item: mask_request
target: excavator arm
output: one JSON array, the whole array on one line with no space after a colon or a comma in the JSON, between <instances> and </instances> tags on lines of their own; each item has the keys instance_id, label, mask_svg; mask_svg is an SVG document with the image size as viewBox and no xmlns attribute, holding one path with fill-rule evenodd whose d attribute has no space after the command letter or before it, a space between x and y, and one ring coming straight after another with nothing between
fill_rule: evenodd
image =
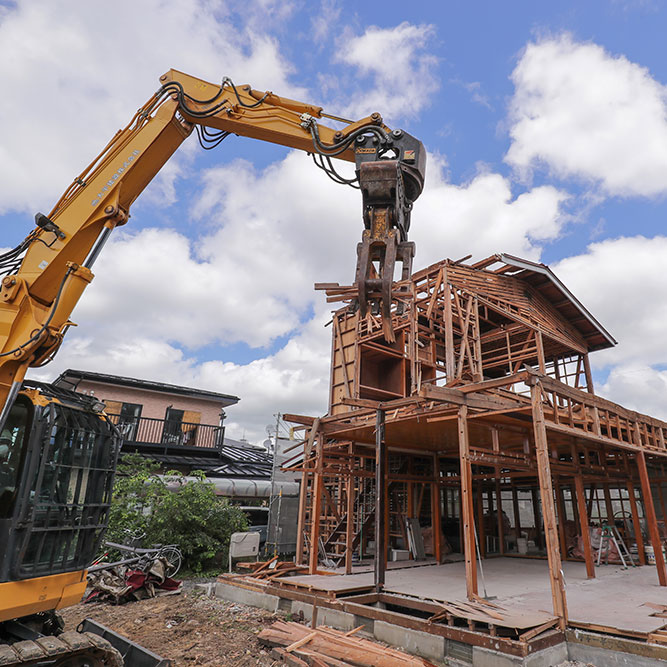
<instances>
[{"instance_id":1,"label":"excavator arm","mask_svg":"<svg viewBox=\"0 0 667 667\"><path fill-rule=\"evenodd\" d=\"M71 313L93 275L91 269L113 229L128 222L130 206L194 129L203 147L212 149L231 133L298 149L311 153L317 165L335 180L362 188L364 231L358 250L356 281L359 306L364 314L371 303L378 303L384 316L389 314L395 261L403 261L403 273L409 273L414 246L407 241L410 211L424 184L425 152L420 142L401 130L389 130L378 113L354 122L325 114L322 108L237 85L225 78L219 86L171 69L160 78L161 87L74 181L48 215L36 214L36 227L17 248L0 256L0 389L0 428L29 368L46 364L57 351L69 326ZM357 179L344 179L334 168L332 158L356 163ZM343 125L339 130L320 122L324 117Z\"/></svg>"}]
</instances>

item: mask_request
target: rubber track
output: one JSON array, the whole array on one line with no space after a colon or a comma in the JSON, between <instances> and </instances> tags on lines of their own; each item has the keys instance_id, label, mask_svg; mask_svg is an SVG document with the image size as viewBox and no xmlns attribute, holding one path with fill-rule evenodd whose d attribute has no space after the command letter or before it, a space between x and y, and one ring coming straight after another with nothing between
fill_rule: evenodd
<instances>
[{"instance_id":1,"label":"rubber track","mask_svg":"<svg viewBox=\"0 0 667 667\"><path fill-rule=\"evenodd\" d=\"M56 661L55 665L66 665L65 659L89 657L94 665L102 664L106 667L124 667L124 662L122 656L108 641L92 633L80 633L73 631L69 631L56 636L48 636L33 640L20 641L11 645L0 645L0 667L28 667L48 659Z\"/></svg>"}]
</instances>

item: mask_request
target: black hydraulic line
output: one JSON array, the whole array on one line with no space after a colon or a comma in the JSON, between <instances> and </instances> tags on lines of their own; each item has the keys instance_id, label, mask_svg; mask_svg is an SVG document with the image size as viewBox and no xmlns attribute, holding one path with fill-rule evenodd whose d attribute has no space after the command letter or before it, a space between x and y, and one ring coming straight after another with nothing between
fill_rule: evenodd
<instances>
[{"instance_id":1,"label":"black hydraulic line","mask_svg":"<svg viewBox=\"0 0 667 667\"><path fill-rule=\"evenodd\" d=\"M48 327L54 316L58 306L67 279L73 271L73 269L69 268L66 273L60 285L49 316L47 320L38 331L34 334L24 343L10 351L2 353L0 353L0 357L4 357L9 356L21 351L28 345L38 339Z\"/></svg>"}]
</instances>

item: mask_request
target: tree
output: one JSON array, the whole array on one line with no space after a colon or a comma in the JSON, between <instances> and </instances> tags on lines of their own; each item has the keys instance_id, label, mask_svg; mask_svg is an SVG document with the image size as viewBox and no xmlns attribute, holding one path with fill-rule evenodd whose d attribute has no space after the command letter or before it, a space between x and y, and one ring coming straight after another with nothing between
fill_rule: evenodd
<instances>
[{"instance_id":1,"label":"tree","mask_svg":"<svg viewBox=\"0 0 667 667\"><path fill-rule=\"evenodd\" d=\"M231 533L247 530L247 517L241 510L229 503L228 499L216 496L212 485L201 471L194 471L187 480L180 472L170 471L163 475L159 474L160 468L158 463L135 454L124 455L118 465L111 506L107 537L110 541L122 542L127 540L129 534L145 534L143 541L145 545L160 544L178 544L184 556L184 564L190 570L198 572L226 562Z\"/></svg>"}]
</instances>

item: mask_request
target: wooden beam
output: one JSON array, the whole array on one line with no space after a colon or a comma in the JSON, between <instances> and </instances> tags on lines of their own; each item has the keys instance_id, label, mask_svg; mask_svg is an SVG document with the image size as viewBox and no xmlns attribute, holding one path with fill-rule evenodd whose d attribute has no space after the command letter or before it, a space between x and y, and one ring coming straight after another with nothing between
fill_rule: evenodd
<instances>
[{"instance_id":1,"label":"wooden beam","mask_svg":"<svg viewBox=\"0 0 667 667\"><path fill-rule=\"evenodd\" d=\"M284 421L288 422L301 424L309 426L312 426L316 418L312 417L295 414L283 414L282 417Z\"/></svg>"},{"instance_id":2,"label":"wooden beam","mask_svg":"<svg viewBox=\"0 0 667 667\"><path fill-rule=\"evenodd\" d=\"M461 390L448 387L441 387L430 385L423 385L420 390L419 395L424 398L437 401L459 405L465 405L471 408L487 409L492 410L514 410L525 406L519 401L511 400L480 393L471 393L465 394Z\"/></svg>"},{"instance_id":3,"label":"wooden beam","mask_svg":"<svg viewBox=\"0 0 667 667\"><path fill-rule=\"evenodd\" d=\"M645 512L645 517L647 522L649 535L652 546L654 550L655 562L660 586L667 586L667 574L660 536L658 531L657 522L648 473L644 452L643 451L638 453L636 458L638 466Z\"/></svg>"},{"instance_id":4,"label":"wooden beam","mask_svg":"<svg viewBox=\"0 0 667 667\"><path fill-rule=\"evenodd\" d=\"M467 419L467 406L460 406L458 413L459 458L461 470L461 502L463 530L463 540L465 563L467 597L472 600L478 593L474 525L474 513L472 483L472 469L469 457L469 441Z\"/></svg>"},{"instance_id":5,"label":"wooden beam","mask_svg":"<svg viewBox=\"0 0 667 667\"><path fill-rule=\"evenodd\" d=\"M547 436L543 409L541 384L537 383L531 386L531 399L533 411L533 420L539 479L545 530L545 537L551 585L554 614L559 617L559 625L564 631L567 624L567 608L561 558L559 553L555 511L553 499L553 492Z\"/></svg>"},{"instance_id":6,"label":"wooden beam","mask_svg":"<svg viewBox=\"0 0 667 667\"><path fill-rule=\"evenodd\" d=\"M586 505L583 481L581 474L577 474L574 478L575 484L575 489L579 519L579 524L583 542L587 576L590 579L595 578L595 567L593 559L590 537L589 524L589 519L586 510Z\"/></svg>"},{"instance_id":7,"label":"wooden beam","mask_svg":"<svg viewBox=\"0 0 667 667\"><path fill-rule=\"evenodd\" d=\"M457 390L465 394L483 391L490 389L508 386L517 382L524 381L529 375L524 371L503 377L494 379L471 383L457 387Z\"/></svg>"}]
</instances>

